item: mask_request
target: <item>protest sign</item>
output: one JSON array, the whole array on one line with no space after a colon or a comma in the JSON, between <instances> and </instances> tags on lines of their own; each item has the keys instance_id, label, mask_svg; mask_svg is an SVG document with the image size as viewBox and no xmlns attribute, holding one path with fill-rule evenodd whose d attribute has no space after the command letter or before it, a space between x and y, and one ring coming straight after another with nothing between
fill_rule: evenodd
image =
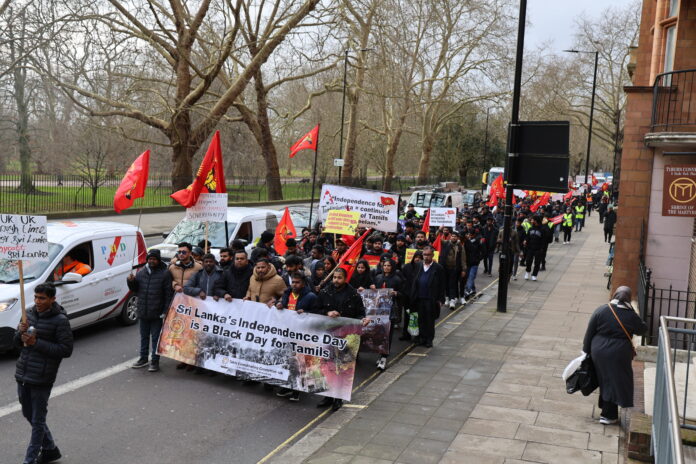
<instances>
[{"instance_id":1,"label":"protest sign","mask_svg":"<svg viewBox=\"0 0 696 464\"><path fill-rule=\"evenodd\" d=\"M405 260L404 264L410 263L412 260L413 256L417 250L417 249L410 248L406 250L405 256ZM440 253L438 250L434 250L434 256L433 261L438 262Z\"/></svg>"},{"instance_id":2,"label":"protest sign","mask_svg":"<svg viewBox=\"0 0 696 464\"><path fill-rule=\"evenodd\" d=\"M344 235L354 235L360 221L361 213L358 211L336 210L329 210L326 221L324 224L324 231L328 233L332 233Z\"/></svg>"},{"instance_id":3,"label":"protest sign","mask_svg":"<svg viewBox=\"0 0 696 464\"><path fill-rule=\"evenodd\" d=\"M434 226L437 227L441 226L454 228L456 226L456 222L457 212L456 208L434 207L430 209L430 226Z\"/></svg>"},{"instance_id":4,"label":"protest sign","mask_svg":"<svg viewBox=\"0 0 696 464\"><path fill-rule=\"evenodd\" d=\"M334 210L358 211L361 213L359 227L371 228L385 232L396 232L397 230L399 196L379 191L351 188L325 184L322 188L319 206L319 212L322 223L326 223L329 211Z\"/></svg>"},{"instance_id":5,"label":"protest sign","mask_svg":"<svg viewBox=\"0 0 696 464\"><path fill-rule=\"evenodd\" d=\"M7 214L0 214L0 259L18 260L27 261L48 261L47 229L46 216L11 215Z\"/></svg>"},{"instance_id":6,"label":"protest sign","mask_svg":"<svg viewBox=\"0 0 696 464\"><path fill-rule=\"evenodd\" d=\"M204 193L199 196L196 204L186 209L186 220L205 222L225 222L227 217L228 193Z\"/></svg>"},{"instance_id":7,"label":"protest sign","mask_svg":"<svg viewBox=\"0 0 696 464\"><path fill-rule=\"evenodd\" d=\"M159 339L158 354L199 367L283 387L325 396L350 400L362 325L359 320L346 318L332 318L320 315L270 308L261 303L236 299L231 302L198 299L179 293L173 299Z\"/></svg>"},{"instance_id":8,"label":"protest sign","mask_svg":"<svg viewBox=\"0 0 696 464\"><path fill-rule=\"evenodd\" d=\"M391 327L390 315L393 308L393 300L391 296L392 289L386 288L378 289L365 289L359 292L363 300L366 312L366 318L370 320L370 325L363 327L362 336L361 351L365 351L376 352L383 355L388 355L390 350L389 341L389 334Z\"/></svg>"}]
</instances>

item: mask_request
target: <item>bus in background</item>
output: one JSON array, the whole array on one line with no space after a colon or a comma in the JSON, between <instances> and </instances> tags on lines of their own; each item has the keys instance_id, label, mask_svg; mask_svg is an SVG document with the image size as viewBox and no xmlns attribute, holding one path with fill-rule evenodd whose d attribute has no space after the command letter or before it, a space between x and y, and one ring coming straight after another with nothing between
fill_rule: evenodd
<instances>
[{"instance_id":1,"label":"bus in background","mask_svg":"<svg viewBox=\"0 0 696 464\"><path fill-rule=\"evenodd\" d=\"M485 191L486 195L490 195L490 188L493 182L500 176L504 175L504 167L492 167L488 172L484 174L486 181L486 189Z\"/></svg>"}]
</instances>

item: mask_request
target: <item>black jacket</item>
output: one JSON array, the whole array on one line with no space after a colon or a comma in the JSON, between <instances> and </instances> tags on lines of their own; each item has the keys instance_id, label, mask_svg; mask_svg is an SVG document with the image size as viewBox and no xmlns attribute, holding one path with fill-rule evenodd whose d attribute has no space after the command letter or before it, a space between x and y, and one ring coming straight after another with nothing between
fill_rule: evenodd
<instances>
[{"instance_id":1,"label":"black jacket","mask_svg":"<svg viewBox=\"0 0 696 464\"><path fill-rule=\"evenodd\" d=\"M482 244L486 252L489 253L495 250L497 242L498 232L498 228L493 225L489 228L487 224L483 228L481 232L482 234L482 238L486 241Z\"/></svg>"},{"instance_id":2,"label":"black jacket","mask_svg":"<svg viewBox=\"0 0 696 464\"><path fill-rule=\"evenodd\" d=\"M342 317L361 319L365 316L365 309L362 298L353 287L349 284L344 285L341 289L337 289L333 283L329 283L319 294L319 303L317 313L325 315L332 311L338 311Z\"/></svg>"},{"instance_id":3,"label":"black jacket","mask_svg":"<svg viewBox=\"0 0 696 464\"><path fill-rule=\"evenodd\" d=\"M446 279L443 267L437 263L433 262L430 269L427 274L429 274L428 281L428 298L433 304L439 302L444 302L445 298L445 283ZM423 270L423 264L422 262L417 265L409 291L412 303L418 300L418 281Z\"/></svg>"},{"instance_id":4,"label":"black jacket","mask_svg":"<svg viewBox=\"0 0 696 464\"><path fill-rule=\"evenodd\" d=\"M39 386L49 386L54 383L62 359L71 356L73 348L73 336L67 315L62 307L54 302L52 307L44 313L39 313L33 305L27 312L27 322L29 327L36 327L36 343L32 346L24 347L18 330L14 338L15 345L21 350L16 367L15 377L18 382Z\"/></svg>"},{"instance_id":5,"label":"black jacket","mask_svg":"<svg viewBox=\"0 0 696 464\"><path fill-rule=\"evenodd\" d=\"M464 239L464 248L466 255L466 263L468 267L479 265L480 261L483 259L485 251L484 245L480 241L480 236L477 236L472 239Z\"/></svg>"},{"instance_id":6,"label":"black jacket","mask_svg":"<svg viewBox=\"0 0 696 464\"><path fill-rule=\"evenodd\" d=\"M143 266L137 273L134 280L127 280L128 287L137 297L137 309L138 317L142 319L153 320L158 318L167 311L169 303L171 302L173 292L172 285L172 277L165 264L161 261L158 266L151 270L148 265Z\"/></svg>"},{"instance_id":7,"label":"black jacket","mask_svg":"<svg viewBox=\"0 0 696 464\"><path fill-rule=\"evenodd\" d=\"M615 210L612 210L607 212L604 217L604 230L611 231L613 228L617 220L617 215Z\"/></svg>"},{"instance_id":8,"label":"black jacket","mask_svg":"<svg viewBox=\"0 0 696 464\"><path fill-rule=\"evenodd\" d=\"M532 226L527 233L527 249L533 252L537 251L542 250L547 242L548 238L547 234L551 233L549 229L546 225L540 225L538 226Z\"/></svg>"},{"instance_id":9,"label":"black jacket","mask_svg":"<svg viewBox=\"0 0 696 464\"><path fill-rule=\"evenodd\" d=\"M185 283L183 292L188 295L198 297L202 291L208 296L215 296L214 290L217 282L223 278L223 270L216 266L213 270L211 274L208 274L205 269L198 271L189 281Z\"/></svg>"},{"instance_id":10,"label":"black jacket","mask_svg":"<svg viewBox=\"0 0 696 464\"><path fill-rule=\"evenodd\" d=\"M308 287L304 287L297 300L295 310L302 310L306 312L314 313L317 311L318 299L316 295ZM289 298L293 288L287 288L281 298L281 304L284 309L288 307Z\"/></svg>"},{"instance_id":11,"label":"black jacket","mask_svg":"<svg viewBox=\"0 0 696 464\"><path fill-rule=\"evenodd\" d=\"M238 268L233 265L223 272L222 278L216 282L215 287L214 294L220 297L224 297L225 294L229 294L233 298L244 298L248 289L250 279L253 273L253 266L249 263L245 268Z\"/></svg>"},{"instance_id":12,"label":"black jacket","mask_svg":"<svg viewBox=\"0 0 696 464\"><path fill-rule=\"evenodd\" d=\"M356 289L361 288L368 289L373 283L372 271L368 270L362 274L360 274L356 271L354 271L350 281L350 285Z\"/></svg>"}]
</instances>

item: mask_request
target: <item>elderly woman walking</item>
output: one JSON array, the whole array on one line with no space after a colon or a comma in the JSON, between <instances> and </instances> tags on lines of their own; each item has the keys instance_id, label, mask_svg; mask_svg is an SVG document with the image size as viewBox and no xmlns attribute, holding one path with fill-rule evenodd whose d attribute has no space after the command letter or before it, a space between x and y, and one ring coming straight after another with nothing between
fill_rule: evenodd
<instances>
[{"instance_id":1,"label":"elderly woman walking","mask_svg":"<svg viewBox=\"0 0 696 464\"><path fill-rule=\"evenodd\" d=\"M632 342L632 335L643 335L647 330L647 326L640 318L631 305L631 288L623 286L617 289L610 302L597 308L591 316L584 339L583 351L591 356L596 372L600 390L599 401L601 412L599 423L607 425L618 423L618 406L624 408L633 407L634 386L633 381L632 360L635 353Z\"/></svg>"}]
</instances>

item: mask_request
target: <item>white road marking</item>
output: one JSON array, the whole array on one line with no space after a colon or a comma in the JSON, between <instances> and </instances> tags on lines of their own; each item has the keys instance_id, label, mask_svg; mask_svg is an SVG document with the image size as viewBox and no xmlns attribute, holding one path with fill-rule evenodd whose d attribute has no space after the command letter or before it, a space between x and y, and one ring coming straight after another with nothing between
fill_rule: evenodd
<instances>
[{"instance_id":1,"label":"white road marking","mask_svg":"<svg viewBox=\"0 0 696 464\"><path fill-rule=\"evenodd\" d=\"M54 388L51 393L51 399L73 391L126 370L139 358L135 358L94 373L82 377L58 386ZM0 418L12 414L21 410L21 405L16 402L0 408Z\"/></svg>"}]
</instances>

